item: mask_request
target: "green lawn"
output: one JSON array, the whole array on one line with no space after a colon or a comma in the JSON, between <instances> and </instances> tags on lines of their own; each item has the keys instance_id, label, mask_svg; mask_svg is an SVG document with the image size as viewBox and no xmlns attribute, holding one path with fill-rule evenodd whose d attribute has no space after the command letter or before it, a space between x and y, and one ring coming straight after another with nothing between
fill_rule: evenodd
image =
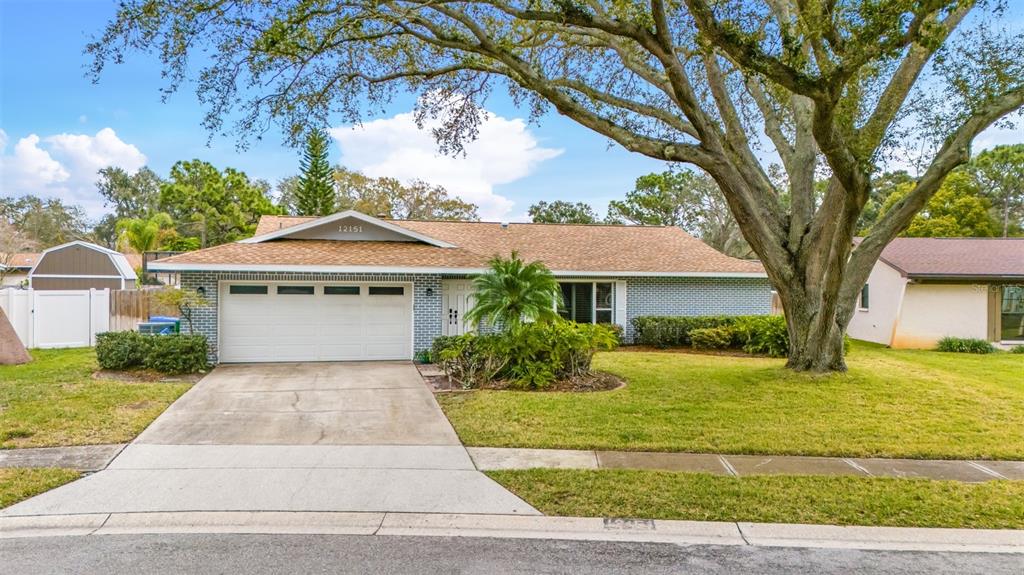
<instances>
[{"instance_id":1,"label":"green lawn","mask_svg":"<svg viewBox=\"0 0 1024 575\"><path fill-rule=\"evenodd\" d=\"M978 484L908 479L809 476L752 476L740 478L698 474L627 470L578 470L534 469L487 472L490 476L544 513L551 515L726 521L770 522L849 525L1018 529L1024 528L1024 481L992 481Z\"/></svg>"},{"instance_id":2,"label":"green lawn","mask_svg":"<svg viewBox=\"0 0 1024 575\"><path fill-rule=\"evenodd\" d=\"M985 356L924 351L898 351L856 341L848 359L850 370L845 374L821 376L794 373L783 368L783 360L678 353L621 351L597 355L594 367L620 375L629 382L624 389L594 393L557 393L478 391L438 396L442 407L465 444L480 446L888 457L941 458L1024 459L1024 355L1000 353Z\"/></svg>"},{"instance_id":3,"label":"green lawn","mask_svg":"<svg viewBox=\"0 0 1024 575\"><path fill-rule=\"evenodd\" d=\"M94 349L83 348L58 350L30 350L35 361L21 366L0 366L0 449L127 442L133 438L190 386L185 383L131 382L92 378L92 373L97 369Z\"/></svg>"},{"instance_id":4,"label":"green lawn","mask_svg":"<svg viewBox=\"0 0 1024 575\"><path fill-rule=\"evenodd\" d=\"M46 468L29 469L25 468L0 468L0 508L6 507L40 493L54 488L78 478L80 473L72 469Z\"/></svg>"}]
</instances>

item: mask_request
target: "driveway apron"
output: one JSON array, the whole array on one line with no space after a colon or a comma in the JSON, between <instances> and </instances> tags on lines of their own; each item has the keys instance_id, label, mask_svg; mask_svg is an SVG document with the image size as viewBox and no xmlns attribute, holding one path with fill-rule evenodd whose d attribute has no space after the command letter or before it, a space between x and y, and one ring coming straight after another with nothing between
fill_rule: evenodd
<instances>
[{"instance_id":1,"label":"driveway apron","mask_svg":"<svg viewBox=\"0 0 1024 575\"><path fill-rule=\"evenodd\" d=\"M533 508L477 470L415 368L409 362L356 362L344 363L220 365L169 408L102 471L3 510L0 515L30 515L170 511L341 511L538 514Z\"/></svg>"}]
</instances>

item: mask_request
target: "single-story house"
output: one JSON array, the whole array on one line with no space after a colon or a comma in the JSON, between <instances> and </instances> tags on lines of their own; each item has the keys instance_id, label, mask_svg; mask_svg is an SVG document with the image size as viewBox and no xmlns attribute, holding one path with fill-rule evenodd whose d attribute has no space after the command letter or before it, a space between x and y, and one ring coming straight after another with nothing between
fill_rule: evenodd
<instances>
[{"instance_id":1,"label":"single-story house","mask_svg":"<svg viewBox=\"0 0 1024 575\"><path fill-rule=\"evenodd\" d=\"M194 313L196 329L209 337L213 361L226 362L411 359L417 351L428 349L436 336L460 334L469 329L463 317L472 306L471 276L485 272L489 258L517 251L525 261L542 261L558 277L566 305L561 314L581 322L613 323L623 326L627 338L633 337L630 319L643 315L766 314L770 311L770 284L760 264L727 257L675 227L385 220L350 210L319 218L263 216L252 238L150 262L150 270L180 273L181 287L201 292L211 304Z\"/></svg>"},{"instance_id":2,"label":"single-story house","mask_svg":"<svg viewBox=\"0 0 1024 575\"><path fill-rule=\"evenodd\" d=\"M136 287L137 277L133 267L125 255L101 246L78 240L47 249L40 256L29 273L29 284L32 289L43 290L122 289L132 289Z\"/></svg>"},{"instance_id":3,"label":"single-story house","mask_svg":"<svg viewBox=\"0 0 1024 575\"><path fill-rule=\"evenodd\" d=\"M27 285L29 273L40 256L38 253L14 253L6 265L0 261L0 269L6 268L6 272L3 277L0 287L14 287Z\"/></svg>"},{"instance_id":4,"label":"single-story house","mask_svg":"<svg viewBox=\"0 0 1024 575\"><path fill-rule=\"evenodd\" d=\"M1024 343L1024 238L897 238L883 251L860 295L858 307L847 330L851 337L881 343L896 348L932 348L941 337L949 336L985 339L1005 348Z\"/></svg>"}]
</instances>

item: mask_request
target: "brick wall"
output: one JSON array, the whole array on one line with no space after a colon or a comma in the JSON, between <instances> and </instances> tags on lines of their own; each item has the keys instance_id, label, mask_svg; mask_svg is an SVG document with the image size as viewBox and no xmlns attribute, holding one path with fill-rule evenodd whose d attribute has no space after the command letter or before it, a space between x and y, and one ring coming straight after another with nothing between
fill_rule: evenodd
<instances>
[{"instance_id":1,"label":"brick wall","mask_svg":"<svg viewBox=\"0 0 1024 575\"><path fill-rule=\"evenodd\" d=\"M193 319L197 332L206 335L210 345L210 361L217 361L217 336L218 282L224 280L334 282L411 282L413 286L413 352L428 349L435 338L441 334L441 284L442 276L421 274L355 274L232 272L181 272L181 288L194 290L202 286L211 305L194 312ZM427 288L432 290L431 295L427 295ZM182 330L187 331L187 326L183 325Z\"/></svg>"},{"instance_id":2,"label":"brick wall","mask_svg":"<svg viewBox=\"0 0 1024 575\"><path fill-rule=\"evenodd\" d=\"M661 315L766 314L770 312L770 286L766 278L626 278L627 288L626 340L631 342L634 336L631 320L635 317L646 315ZM429 348L432 342L442 331L442 311L441 282L446 276L422 274L333 274L230 272L181 272L181 286L185 289L204 288L210 305L194 312L193 317L197 332L206 335L210 343L211 362L217 359L217 314L218 280L340 282L412 282L414 291L413 316L413 353ZM433 291L429 297L426 292L428 288ZM188 330L187 325L182 325L183 332Z\"/></svg>"},{"instance_id":3,"label":"brick wall","mask_svg":"<svg viewBox=\"0 0 1024 575\"><path fill-rule=\"evenodd\" d=\"M631 320L636 317L650 315L678 316L715 315L742 315L769 314L771 306L771 286L766 278L628 278L626 291L627 309L626 341L632 341L635 335Z\"/></svg>"}]
</instances>

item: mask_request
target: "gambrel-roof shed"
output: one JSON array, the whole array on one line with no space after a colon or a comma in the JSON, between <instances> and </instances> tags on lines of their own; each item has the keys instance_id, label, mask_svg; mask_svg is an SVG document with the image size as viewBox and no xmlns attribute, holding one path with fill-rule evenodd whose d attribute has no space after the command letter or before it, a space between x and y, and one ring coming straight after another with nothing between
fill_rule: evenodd
<instances>
[{"instance_id":1,"label":"gambrel-roof shed","mask_svg":"<svg viewBox=\"0 0 1024 575\"><path fill-rule=\"evenodd\" d=\"M75 241L50 248L44 251L29 274L30 287L37 290L51 290L100 289L132 289L136 287L137 276L124 254L98 245L82 241Z\"/></svg>"}]
</instances>

